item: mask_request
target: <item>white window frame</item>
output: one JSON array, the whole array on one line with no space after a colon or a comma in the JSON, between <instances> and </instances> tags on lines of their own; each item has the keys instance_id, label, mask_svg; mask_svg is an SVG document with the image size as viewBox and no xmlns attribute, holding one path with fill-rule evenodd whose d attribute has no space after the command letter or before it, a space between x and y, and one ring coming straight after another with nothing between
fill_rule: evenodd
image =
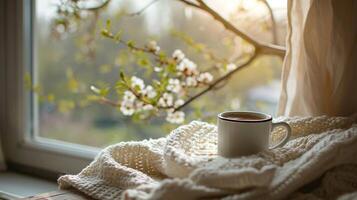
<instances>
[{"instance_id":1,"label":"white window frame","mask_svg":"<svg viewBox=\"0 0 357 200\"><path fill-rule=\"evenodd\" d=\"M11 165L19 165L60 174L67 173L77 173L91 162L100 149L86 146L68 143L56 140L47 139L36 136L36 96L25 90L23 79L25 72L34 67L33 34L34 25L33 21L35 0L1 0L0 3L0 41L0 84L1 88L0 97L0 135L7 164L11 167Z\"/></svg>"}]
</instances>

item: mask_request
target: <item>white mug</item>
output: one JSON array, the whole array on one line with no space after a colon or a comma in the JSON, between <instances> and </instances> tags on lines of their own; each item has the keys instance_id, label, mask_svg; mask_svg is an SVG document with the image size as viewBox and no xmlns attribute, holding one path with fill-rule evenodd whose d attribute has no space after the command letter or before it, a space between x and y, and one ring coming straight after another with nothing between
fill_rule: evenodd
<instances>
[{"instance_id":1,"label":"white mug","mask_svg":"<svg viewBox=\"0 0 357 200\"><path fill-rule=\"evenodd\" d=\"M289 125L284 122L272 123L272 116L263 113L253 112L242 112L229 111L218 114L218 154L224 157L232 158L239 156L243 156L257 153L264 150L283 146L289 140L291 133L291 129ZM274 128L279 126L283 126L286 130L286 134L284 138L277 144L269 148L269 136L271 132Z\"/></svg>"}]
</instances>

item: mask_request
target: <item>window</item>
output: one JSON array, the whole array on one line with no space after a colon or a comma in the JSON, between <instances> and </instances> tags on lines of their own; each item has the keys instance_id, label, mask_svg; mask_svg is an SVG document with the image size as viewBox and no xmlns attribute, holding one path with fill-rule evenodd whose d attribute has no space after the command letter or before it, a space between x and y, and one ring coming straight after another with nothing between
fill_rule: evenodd
<instances>
[{"instance_id":1,"label":"window","mask_svg":"<svg viewBox=\"0 0 357 200\"><path fill-rule=\"evenodd\" d=\"M177 126L166 122L164 118L154 118L148 121L136 120L122 114L119 109L87 101L87 97L91 95L90 86L113 86L118 79L119 71L142 77L146 82L150 81L150 75L145 75L148 71L144 64L127 49L102 37L99 31L106 26L106 20L111 19L113 29L122 31L122 37L127 41L131 40L142 46L154 39L164 51L170 54L176 49L180 49L192 60L200 66L212 65L212 60L207 59L208 53L202 53L201 48L208 49L220 58L237 57L249 48L241 39L237 38L206 14L188 7L177 1L159 1L147 8L140 15L128 16L124 13L132 13L146 6L151 1L112 0L104 11L99 13L82 13L85 19L71 22L62 26L57 14L58 4L67 1L53 0L34 0L30 1L7 1L10 6L16 7L16 13L8 13L7 24L17 20L18 27L10 27L13 31L21 30L22 35L14 36L21 46L9 54L22 59L18 61L11 61L7 67L20 65L23 69L8 69L7 73L17 76L16 80L6 80L7 84L16 86L21 94L8 90L7 99L13 96L20 112L15 116L23 115L19 123L27 124L18 129L11 126L6 129L7 132L17 132L17 136L6 134L11 143L16 139L22 146L8 144L7 151L13 162L19 162L23 164L60 172L75 172L87 164L99 148L122 141L161 137ZM229 80L219 86L221 88L206 94L186 108L186 123L194 118L214 122L217 113L224 110L255 110L274 114L279 95L282 59L275 56L261 56L247 68L237 73ZM284 45L286 20L286 1L269 1L275 20L272 24L268 8L263 3L247 0L224 2L208 1L209 4L223 16L259 40ZM28 80L34 92L26 91ZM44 163L51 159L55 161L51 163ZM113 92L108 96L115 98ZM24 76L26 81L21 81Z\"/></svg>"}]
</instances>

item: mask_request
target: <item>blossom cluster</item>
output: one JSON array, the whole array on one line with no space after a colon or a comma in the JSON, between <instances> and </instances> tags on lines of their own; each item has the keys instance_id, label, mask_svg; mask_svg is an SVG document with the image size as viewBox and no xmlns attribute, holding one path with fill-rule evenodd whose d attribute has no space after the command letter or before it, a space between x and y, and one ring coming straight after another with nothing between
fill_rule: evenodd
<instances>
[{"instance_id":1,"label":"blossom cluster","mask_svg":"<svg viewBox=\"0 0 357 200\"><path fill-rule=\"evenodd\" d=\"M122 100L120 106L120 110L123 114L127 116L131 116L135 114L140 112L151 111L156 108L154 104L148 103L143 100L144 98L150 100L156 98L158 94L156 90L150 85L145 86L145 84L143 80L133 75L130 80L130 88L134 88L135 92L130 90L126 90L123 95ZM157 108L162 108L166 109L167 115L166 120L171 123L183 123L185 115L183 111L178 111L174 112L174 108L175 108L184 104L184 100L180 99L174 99L174 95L168 92L164 92L158 100L157 103Z\"/></svg>"},{"instance_id":2,"label":"blossom cluster","mask_svg":"<svg viewBox=\"0 0 357 200\"><path fill-rule=\"evenodd\" d=\"M149 50L155 53L158 53L160 51L160 47L158 46L156 41L150 41L146 46Z\"/></svg>"},{"instance_id":3,"label":"blossom cluster","mask_svg":"<svg viewBox=\"0 0 357 200\"><path fill-rule=\"evenodd\" d=\"M139 93L135 96L134 92L129 90L125 91L122 99L120 109L123 114L129 116L133 115L135 112L150 111L154 109L154 106L148 103L146 103L139 99L137 95L139 95L146 98L151 99L155 98L157 95L157 93L151 85L149 85L145 86L144 81L136 76L132 76L134 77L131 77L131 88L133 88Z\"/></svg>"},{"instance_id":4,"label":"blossom cluster","mask_svg":"<svg viewBox=\"0 0 357 200\"><path fill-rule=\"evenodd\" d=\"M200 72L196 64L185 56L185 54L180 50L175 50L170 59L174 61L175 65L175 70L166 76L164 81L163 81L158 84L164 84L164 91L156 89L150 85L145 85L144 81L136 76L132 76L130 79L129 89L125 91L120 105L120 109L123 114L129 116L142 112L164 110L166 113L166 120L171 123L175 123L179 124L184 122L185 116L185 112L176 110L186 102L182 99L187 94L186 90L189 88L194 88L210 84L213 80L213 75L208 72ZM147 49L155 54L159 54L160 48L155 41L151 41L146 46ZM154 67L154 71L161 74L165 69L165 65Z\"/></svg>"},{"instance_id":5,"label":"blossom cluster","mask_svg":"<svg viewBox=\"0 0 357 200\"><path fill-rule=\"evenodd\" d=\"M192 61L185 57L185 54L180 50L175 50L172 55L172 58L176 61L177 65L176 64L176 69L178 72L177 74L182 76L183 80L183 81L182 85L186 87L196 87L200 84L208 84L213 81L213 77L211 73L207 72L200 73L198 69L197 70L197 65Z\"/></svg>"}]
</instances>

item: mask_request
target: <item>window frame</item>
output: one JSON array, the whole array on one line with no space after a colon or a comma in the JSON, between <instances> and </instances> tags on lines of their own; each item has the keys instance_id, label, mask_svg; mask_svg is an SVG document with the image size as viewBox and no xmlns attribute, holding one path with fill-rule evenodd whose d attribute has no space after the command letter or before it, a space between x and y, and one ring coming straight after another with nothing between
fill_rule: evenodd
<instances>
[{"instance_id":1,"label":"window frame","mask_svg":"<svg viewBox=\"0 0 357 200\"><path fill-rule=\"evenodd\" d=\"M77 173L91 162L100 149L92 147L64 142L40 137L35 134L36 128L36 119L37 115L36 110L36 96L25 89L23 78L26 71L35 69L34 60L33 35L34 25L33 21L35 13L35 0L5 0L0 2L2 10L0 17L1 27L5 27L0 32L1 39L3 39L4 44L0 46L0 83L2 90L0 97L0 134L6 161L10 168L13 165L19 165L60 174L67 173Z\"/></svg>"}]
</instances>

